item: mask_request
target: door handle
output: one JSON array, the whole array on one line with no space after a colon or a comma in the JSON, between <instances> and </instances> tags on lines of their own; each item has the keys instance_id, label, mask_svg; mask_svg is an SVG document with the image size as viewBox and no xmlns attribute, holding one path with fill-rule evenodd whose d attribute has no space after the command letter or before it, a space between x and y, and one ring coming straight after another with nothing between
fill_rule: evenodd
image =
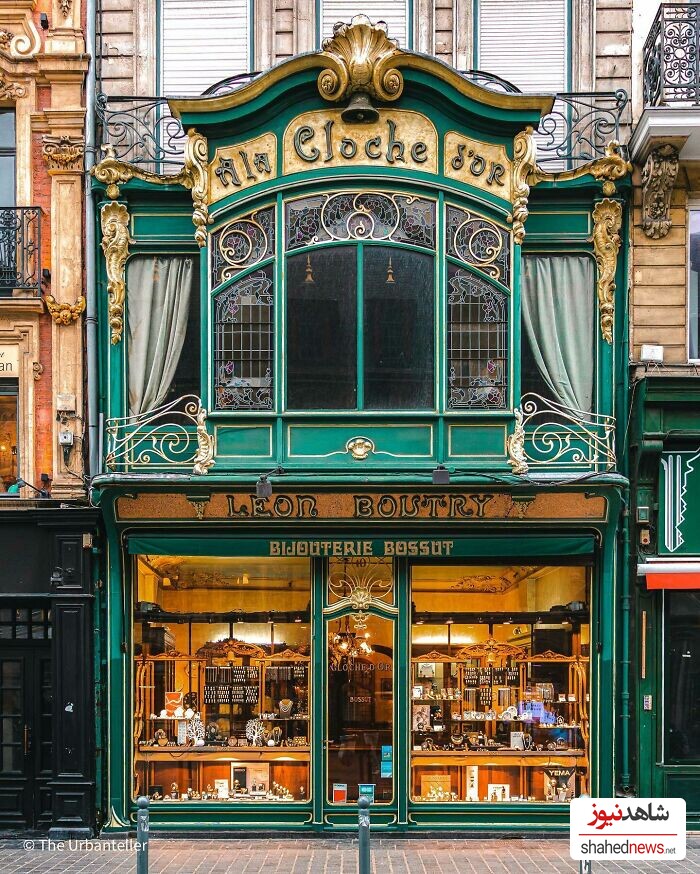
<instances>
[{"instance_id":1,"label":"door handle","mask_svg":"<svg viewBox=\"0 0 700 874\"><path fill-rule=\"evenodd\" d=\"M28 755L31 749L31 731L29 726L25 724L24 727L24 752L25 756Z\"/></svg>"}]
</instances>

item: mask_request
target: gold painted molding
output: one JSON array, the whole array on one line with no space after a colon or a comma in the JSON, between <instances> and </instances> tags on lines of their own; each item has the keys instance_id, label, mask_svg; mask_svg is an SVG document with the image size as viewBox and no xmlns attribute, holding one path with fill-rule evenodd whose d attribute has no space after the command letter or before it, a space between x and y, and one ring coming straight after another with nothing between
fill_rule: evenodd
<instances>
[{"instance_id":1,"label":"gold painted molding","mask_svg":"<svg viewBox=\"0 0 700 874\"><path fill-rule=\"evenodd\" d=\"M213 436L208 433L206 426L207 410L201 406L196 414L196 429L198 448L194 458L193 474L198 475L206 475L209 468L213 466L214 462L214 453L215 449Z\"/></svg>"},{"instance_id":2,"label":"gold painted molding","mask_svg":"<svg viewBox=\"0 0 700 874\"><path fill-rule=\"evenodd\" d=\"M532 127L528 126L525 130L517 134L514 139L514 154L511 197L512 203L512 216L513 238L516 243L522 244L525 234L525 222L529 214L528 209L528 201L530 190L529 180L532 174L537 173L536 158L536 144L534 139Z\"/></svg>"},{"instance_id":3,"label":"gold painted molding","mask_svg":"<svg viewBox=\"0 0 700 874\"><path fill-rule=\"evenodd\" d=\"M246 105L276 84L301 72L322 68L318 78L319 91L324 98L332 102L348 97L355 91L365 91L384 101L392 101L400 96L403 86L402 68L421 71L439 80L476 103L502 110L534 111L543 116L551 112L554 98L548 95L528 95L497 92L482 88L436 58L401 50L386 35L385 28L378 23L374 25L364 16L356 16L350 23L337 25L333 38L326 41L321 52L298 55L274 67L245 86L228 94L212 97L175 98L169 101L171 113L178 118L189 112L219 112Z\"/></svg>"},{"instance_id":4,"label":"gold painted molding","mask_svg":"<svg viewBox=\"0 0 700 874\"><path fill-rule=\"evenodd\" d=\"M65 135L58 136L45 134L42 140L42 155L47 164L49 173L57 171L74 171L81 172L83 168L84 146L84 141L82 137L73 137Z\"/></svg>"},{"instance_id":5,"label":"gold painted molding","mask_svg":"<svg viewBox=\"0 0 700 874\"><path fill-rule=\"evenodd\" d=\"M207 226L211 221L208 211L209 199L208 154L207 139L193 128L189 128L184 155L184 166L178 173L170 175L157 174L116 158L112 144L104 146L106 157L92 168L92 173L98 181L106 185L106 193L110 199L115 200L121 195L119 186L136 179L157 185L180 185L191 190L193 203L193 223L195 227L195 238L201 248L206 244Z\"/></svg>"},{"instance_id":6,"label":"gold painted molding","mask_svg":"<svg viewBox=\"0 0 700 874\"><path fill-rule=\"evenodd\" d=\"M353 93L363 92L380 101L389 102L399 98L403 90L403 76L392 64L393 58L400 53L397 41L388 38L386 23L381 21L374 25L366 15L361 14L353 17L349 25L340 21L334 25L332 38L324 39L321 55L326 58L328 66L320 72L317 82L320 94L327 100L335 102L349 98Z\"/></svg>"},{"instance_id":7,"label":"gold painted molding","mask_svg":"<svg viewBox=\"0 0 700 874\"><path fill-rule=\"evenodd\" d=\"M108 286L108 314L112 344L118 344L122 337L126 287L125 280L125 266L128 255L130 239L128 230L129 216L126 205L121 203L109 203L102 206L100 215L103 236L102 245L105 257Z\"/></svg>"},{"instance_id":8,"label":"gold painted molding","mask_svg":"<svg viewBox=\"0 0 700 874\"><path fill-rule=\"evenodd\" d=\"M58 303L52 295L45 295L44 299L47 309L53 320L56 324L66 326L77 321L86 308L86 300L84 296L80 295L75 304L62 303Z\"/></svg>"},{"instance_id":9,"label":"gold painted molding","mask_svg":"<svg viewBox=\"0 0 700 874\"><path fill-rule=\"evenodd\" d=\"M622 208L620 202L606 199L596 203L593 212L594 227L593 232L594 253L598 268L597 289L600 312L600 320L602 336L608 343L612 343L613 337L615 278L617 258L621 243L619 234L622 220Z\"/></svg>"},{"instance_id":10,"label":"gold painted molding","mask_svg":"<svg viewBox=\"0 0 700 874\"><path fill-rule=\"evenodd\" d=\"M519 408L514 408L515 426L513 433L508 436L506 445L508 454L508 462L512 469L512 473L518 475L523 475L527 474L529 469L525 451L525 431L523 421L523 411Z\"/></svg>"},{"instance_id":11,"label":"gold painted molding","mask_svg":"<svg viewBox=\"0 0 700 874\"><path fill-rule=\"evenodd\" d=\"M538 167L532 172L528 180L531 186L544 181L560 182L573 180L590 174L597 180L603 182L603 192L607 197L615 193L615 183L633 171L632 164L623 156L620 143L616 140L612 140L605 146L605 156L579 166L571 170L558 172L550 173Z\"/></svg>"}]
</instances>

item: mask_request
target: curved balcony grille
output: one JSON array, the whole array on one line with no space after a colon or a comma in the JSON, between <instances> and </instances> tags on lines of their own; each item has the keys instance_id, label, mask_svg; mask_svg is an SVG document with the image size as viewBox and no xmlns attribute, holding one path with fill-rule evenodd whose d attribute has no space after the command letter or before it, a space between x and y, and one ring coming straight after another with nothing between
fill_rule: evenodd
<instances>
[{"instance_id":1,"label":"curved balcony grille","mask_svg":"<svg viewBox=\"0 0 700 874\"><path fill-rule=\"evenodd\" d=\"M669 103L682 102L694 105L700 104L700 3L662 3L644 46L643 57L643 89L645 106L661 106Z\"/></svg>"}]
</instances>

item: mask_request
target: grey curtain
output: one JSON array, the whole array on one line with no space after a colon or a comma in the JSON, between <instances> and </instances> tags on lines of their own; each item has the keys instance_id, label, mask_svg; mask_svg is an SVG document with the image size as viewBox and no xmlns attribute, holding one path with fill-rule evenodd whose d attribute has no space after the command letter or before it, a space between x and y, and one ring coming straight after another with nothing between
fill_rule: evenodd
<instances>
[{"instance_id":1,"label":"grey curtain","mask_svg":"<svg viewBox=\"0 0 700 874\"><path fill-rule=\"evenodd\" d=\"M157 407L164 402L172 382L183 347L187 326L194 267L192 258L183 256L136 256L128 262L127 277L127 316L129 331L128 362L129 400L131 414L135 415Z\"/></svg>"},{"instance_id":2,"label":"grey curtain","mask_svg":"<svg viewBox=\"0 0 700 874\"><path fill-rule=\"evenodd\" d=\"M548 256L529 255L523 259L523 274L521 302L523 332L530 345L536 365L556 401L567 407L591 412L594 397L595 329L596 295L594 281L594 260L584 255Z\"/></svg>"}]
</instances>

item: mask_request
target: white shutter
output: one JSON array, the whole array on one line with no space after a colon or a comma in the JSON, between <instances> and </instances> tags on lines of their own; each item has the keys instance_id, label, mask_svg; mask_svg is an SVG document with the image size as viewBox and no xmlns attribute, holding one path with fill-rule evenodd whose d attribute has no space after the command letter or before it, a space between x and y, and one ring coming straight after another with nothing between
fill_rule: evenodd
<instances>
[{"instance_id":1,"label":"white shutter","mask_svg":"<svg viewBox=\"0 0 700 874\"><path fill-rule=\"evenodd\" d=\"M553 93L567 90L567 0L478 0L478 45L477 66L479 70L495 74L513 83L525 92Z\"/></svg>"},{"instance_id":2,"label":"white shutter","mask_svg":"<svg viewBox=\"0 0 700 874\"><path fill-rule=\"evenodd\" d=\"M198 95L219 80L250 70L249 51L249 0L162 0L161 39L161 93L166 96L179 96Z\"/></svg>"},{"instance_id":3,"label":"white shutter","mask_svg":"<svg viewBox=\"0 0 700 874\"><path fill-rule=\"evenodd\" d=\"M372 23L383 20L387 25L387 34L389 38L397 40L400 47L404 49L409 48L407 28L408 24L407 5L407 0L364 0L359 4L345 0L321 0L321 34L322 40L333 35L333 27L335 23L340 22L349 23L354 16L361 14L366 15Z\"/></svg>"}]
</instances>

